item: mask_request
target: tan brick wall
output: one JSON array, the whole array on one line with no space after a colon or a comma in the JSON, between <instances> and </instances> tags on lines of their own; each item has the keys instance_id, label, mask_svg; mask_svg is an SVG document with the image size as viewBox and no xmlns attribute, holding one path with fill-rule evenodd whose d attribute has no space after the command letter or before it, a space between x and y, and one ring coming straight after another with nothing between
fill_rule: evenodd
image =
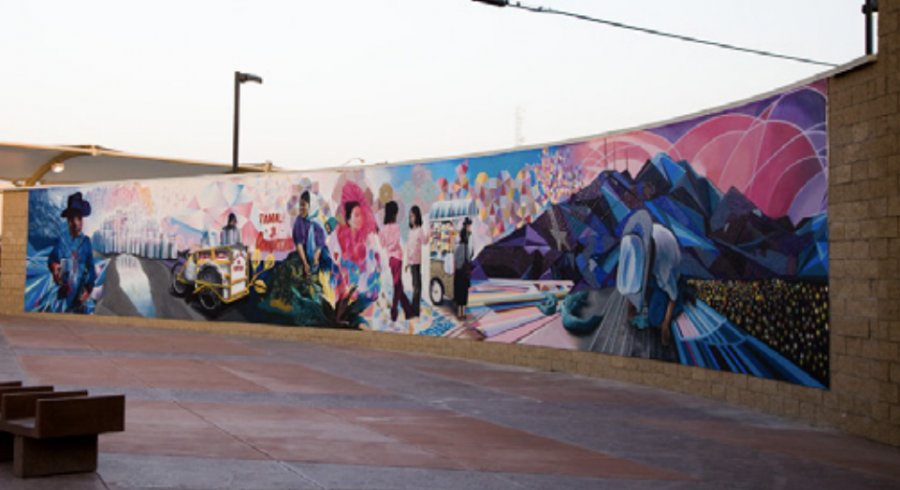
<instances>
[{"instance_id":1,"label":"tan brick wall","mask_svg":"<svg viewBox=\"0 0 900 490\"><path fill-rule=\"evenodd\" d=\"M900 447L900 0L882 0L879 17L879 52L877 61L832 78L829 83L829 190L831 357L832 387L827 391L729 373L687 367L675 364L583 352L368 332L351 332L323 329L295 329L248 324L153 320L134 318L65 316L65 321L151 326L423 352L616 379L710 398L837 429ZM6 193L4 208L2 282L0 289L0 313L23 312L25 244L27 221L27 194ZM42 315L59 321L60 315Z\"/></svg>"},{"instance_id":2,"label":"tan brick wall","mask_svg":"<svg viewBox=\"0 0 900 490\"><path fill-rule=\"evenodd\" d=\"M900 283L900 29L900 0L884 0L880 2L879 25L879 50L876 62L832 78L829 84L829 152L830 314L832 349L831 359L832 389L801 404L801 416L815 411L815 421L900 447Z\"/></svg>"},{"instance_id":3,"label":"tan brick wall","mask_svg":"<svg viewBox=\"0 0 900 490\"><path fill-rule=\"evenodd\" d=\"M27 239L28 194L24 192L4 190L3 199L2 217L3 221L2 234L2 257L0 261L0 312L7 313L22 313L24 309L25 270Z\"/></svg>"}]
</instances>

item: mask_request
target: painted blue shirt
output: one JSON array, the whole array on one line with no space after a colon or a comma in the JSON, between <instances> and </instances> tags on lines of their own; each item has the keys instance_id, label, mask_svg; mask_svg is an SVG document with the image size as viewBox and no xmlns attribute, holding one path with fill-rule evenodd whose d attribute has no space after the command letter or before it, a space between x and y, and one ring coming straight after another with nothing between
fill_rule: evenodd
<instances>
[{"instance_id":1,"label":"painted blue shirt","mask_svg":"<svg viewBox=\"0 0 900 490\"><path fill-rule=\"evenodd\" d=\"M312 243L316 250L322 248L325 243L324 233L321 227L314 223L308 218L304 218L298 217L294 224L292 236L295 245L306 245L310 243L309 233L313 232Z\"/></svg>"},{"instance_id":2,"label":"painted blue shirt","mask_svg":"<svg viewBox=\"0 0 900 490\"><path fill-rule=\"evenodd\" d=\"M74 238L68 233L62 233L50 253L48 260L49 264L60 264L60 275L64 284L68 286L68 293L65 298L66 309L71 308L77 299L84 291L92 292L97 278L93 260L93 251L90 239L82 233Z\"/></svg>"}]
</instances>

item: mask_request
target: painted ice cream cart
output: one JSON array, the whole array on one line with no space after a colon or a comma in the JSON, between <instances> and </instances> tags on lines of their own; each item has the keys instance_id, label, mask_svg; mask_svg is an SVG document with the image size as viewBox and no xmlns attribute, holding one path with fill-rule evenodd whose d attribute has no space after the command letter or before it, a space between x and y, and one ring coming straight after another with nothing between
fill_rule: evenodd
<instances>
[{"instance_id":1,"label":"painted ice cream cart","mask_svg":"<svg viewBox=\"0 0 900 490\"><path fill-rule=\"evenodd\" d=\"M194 294L203 308L210 312L217 311L223 304L228 304L249 295L248 260L248 248L241 244L200 249L188 254L185 260L179 260L172 268L172 291L180 296L190 292Z\"/></svg>"},{"instance_id":2,"label":"painted ice cream cart","mask_svg":"<svg viewBox=\"0 0 900 490\"><path fill-rule=\"evenodd\" d=\"M467 217L471 219L478 213L475 201L471 199L461 200L440 201L432 205L429 214L429 242L430 270L429 297L433 305L439 305L446 299L453 299L454 272L453 253L463 221Z\"/></svg>"}]
</instances>

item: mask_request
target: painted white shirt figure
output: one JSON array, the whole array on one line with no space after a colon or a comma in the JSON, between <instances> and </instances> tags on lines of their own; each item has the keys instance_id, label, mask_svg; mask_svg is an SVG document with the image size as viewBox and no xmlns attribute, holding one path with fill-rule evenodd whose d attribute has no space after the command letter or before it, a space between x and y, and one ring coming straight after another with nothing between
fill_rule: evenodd
<instances>
[{"instance_id":1,"label":"painted white shirt figure","mask_svg":"<svg viewBox=\"0 0 900 490\"><path fill-rule=\"evenodd\" d=\"M680 305L678 284L680 277L681 253L675 235L663 225L653 223L649 213L644 210L638 210L627 220L620 246L619 267L617 275L617 289L628 302L628 323L639 328L645 328L650 325L661 328L661 341L664 346L668 345L671 335L670 324ZM660 303L663 296L665 301Z\"/></svg>"},{"instance_id":2,"label":"painted white shirt figure","mask_svg":"<svg viewBox=\"0 0 900 490\"><path fill-rule=\"evenodd\" d=\"M662 225L654 224L652 228L652 237L655 248L655 255L652 270L658 286L665 292L671 301L678 301L678 282L680 278L680 272L681 254L677 239L671 231Z\"/></svg>"}]
</instances>

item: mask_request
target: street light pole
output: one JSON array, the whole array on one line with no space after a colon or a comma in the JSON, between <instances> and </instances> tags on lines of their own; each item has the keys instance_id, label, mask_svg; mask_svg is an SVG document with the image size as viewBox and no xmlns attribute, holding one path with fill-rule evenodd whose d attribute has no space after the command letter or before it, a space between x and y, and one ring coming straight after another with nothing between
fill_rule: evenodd
<instances>
[{"instance_id":1,"label":"street light pole","mask_svg":"<svg viewBox=\"0 0 900 490\"><path fill-rule=\"evenodd\" d=\"M234 120L233 143L233 164L232 173L238 173L238 159L239 137L240 109L240 85L245 82L254 82L262 84L263 82L261 77L252 74L237 72L236 70L234 82Z\"/></svg>"},{"instance_id":2,"label":"street light pole","mask_svg":"<svg viewBox=\"0 0 900 490\"><path fill-rule=\"evenodd\" d=\"M862 8L862 12L865 16L866 32L866 55L872 55L874 52L874 39L873 14L878 13L878 0L866 0Z\"/></svg>"}]
</instances>

